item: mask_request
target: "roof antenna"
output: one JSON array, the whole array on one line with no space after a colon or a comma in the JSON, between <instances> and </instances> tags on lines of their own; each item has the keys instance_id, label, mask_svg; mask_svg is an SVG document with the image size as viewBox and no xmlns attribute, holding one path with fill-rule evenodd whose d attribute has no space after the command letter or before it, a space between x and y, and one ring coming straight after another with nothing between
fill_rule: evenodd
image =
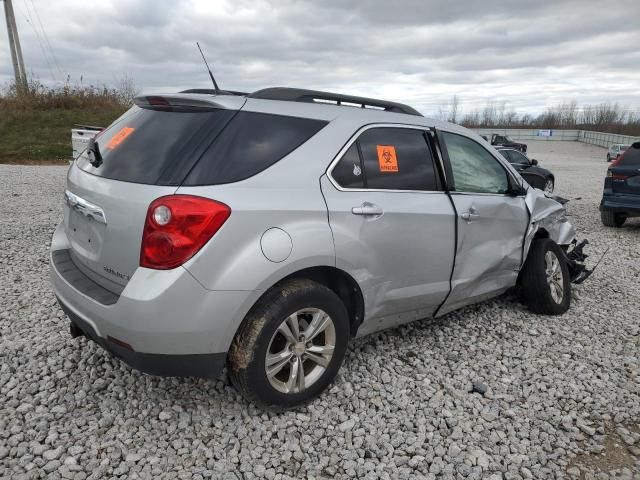
<instances>
[{"instance_id":1,"label":"roof antenna","mask_svg":"<svg viewBox=\"0 0 640 480\"><path fill-rule=\"evenodd\" d=\"M199 50L204 62L206 66L210 77L214 86L214 89L216 93L217 93L221 92L216 81L214 77L206 59L199 44L199 42L195 42Z\"/></svg>"}]
</instances>

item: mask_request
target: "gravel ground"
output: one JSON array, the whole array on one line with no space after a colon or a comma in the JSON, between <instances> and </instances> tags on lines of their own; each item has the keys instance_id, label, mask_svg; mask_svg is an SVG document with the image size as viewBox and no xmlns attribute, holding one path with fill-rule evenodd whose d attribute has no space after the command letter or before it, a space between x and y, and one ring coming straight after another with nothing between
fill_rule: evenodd
<instances>
[{"instance_id":1,"label":"gravel ground","mask_svg":"<svg viewBox=\"0 0 640 480\"><path fill-rule=\"evenodd\" d=\"M67 320L56 304L48 282L48 243L60 215L66 168L0 166L0 448L0 478L269 478L488 478L492 479L549 478L640 478L640 306L640 253L638 247L640 221L634 220L621 230L603 228L597 208L606 166L604 149L577 143L539 142L530 144L530 154L557 174L557 193L571 199L569 213L581 236L589 238L594 260L610 246L611 250L596 273L576 290L571 310L561 317L531 315L509 295L461 310L436 321L423 321L361 340L351 347L336 384L317 401L297 411L274 415L251 407L226 382L155 378L134 372L85 339L70 339ZM470 393L473 382L485 394Z\"/></svg>"}]
</instances>

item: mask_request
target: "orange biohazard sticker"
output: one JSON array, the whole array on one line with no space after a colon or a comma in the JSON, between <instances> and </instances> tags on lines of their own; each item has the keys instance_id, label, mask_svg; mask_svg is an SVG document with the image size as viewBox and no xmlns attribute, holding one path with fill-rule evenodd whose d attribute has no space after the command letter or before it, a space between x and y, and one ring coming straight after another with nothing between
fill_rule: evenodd
<instances>
[{"instance_id":1,"label":"orange biohazard sticker","mask_svg":"<svg viewBox=\"0 0 640 480\"><path fill-rule=\"evenodd\" d=\"M398 172L398 166L395 147L388 145L377 145L377 151L380 171L384 173L393 173Z\"/></svg>"},{"instance_id":2,"label":"orange biohazard sticker","mask_svg":"<svg viewBox=\"0 0 640 480\"><path fill-rule=\"evenodd\" d=\"M114 135L109 141L105 147L109 149L114 149L122 143L127 137L133 133L135 129L131 127L124 127Z\"/></svg>"}]
</instances>

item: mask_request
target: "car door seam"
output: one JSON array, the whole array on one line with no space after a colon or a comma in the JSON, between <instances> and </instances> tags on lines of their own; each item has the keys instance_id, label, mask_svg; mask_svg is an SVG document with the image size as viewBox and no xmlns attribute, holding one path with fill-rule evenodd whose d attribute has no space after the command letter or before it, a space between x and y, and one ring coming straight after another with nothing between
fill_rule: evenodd
<instances>
[{"instance_id":1,"label":"car door seam","mask_svg":"<svg viewBox=\"0 0 640 480\"><path fill-rule=\"evenodd\" d=\"M433 313L433 318L437 317L441 309L445 305L451 294L453 289L452 282L456 263L458 247L458 238L459 234L458 229L458 212L452 197L447 178L445 176L443 186L442 184L443 191L449 200L453 210L454 233L453 252L453 256L449 279L449 291L443 300ZM439 133L437 129L433 127L434 137L434 143L436 143L436 152L434 152L439 158L439 163L443 171L443 177L448 168L452 172L451 166L449 162L448 154L440 144L439 137Z\"/></svg>"}]
</instances>

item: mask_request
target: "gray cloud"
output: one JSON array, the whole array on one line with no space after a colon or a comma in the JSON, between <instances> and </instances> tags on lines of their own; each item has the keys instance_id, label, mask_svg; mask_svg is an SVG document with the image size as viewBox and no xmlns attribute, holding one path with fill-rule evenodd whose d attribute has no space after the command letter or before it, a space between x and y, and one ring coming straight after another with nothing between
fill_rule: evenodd
<instances>
[{"instance_id":1,"label":"gray cloud","mask_svg":"<svg viewBox=\"0 0 640 480\"><path fill-rule=\"evenodd\" d=\"M463 110L481 107L488 102L503 102L519 112L538 112L547 105L574 99L581 103L618 102L629 109L640 110L639 27L640 1L618 0L609 2L581 1L536 2L511 0L501 1L406 0L395 2L376 0L356 3L334 0L319 2L250 0L212 2L204 0L106 0L98 3L79 0L14 0L27 69L45 83L61 82L68 74L74 83L115 85L124 75L132 78L137 86L146 91L208 86L208 78L194 44L199 39L213 64L216 77L225 88L251 91L275 84L322 89L387 98L410 103L426 113L434 113L454 95L459 95ZM48 66L33 28L37 25L35 5L64 75ZM13 77L3 21L0 30L0 82L7 82Z\"/></svg>"}]
</instances>

